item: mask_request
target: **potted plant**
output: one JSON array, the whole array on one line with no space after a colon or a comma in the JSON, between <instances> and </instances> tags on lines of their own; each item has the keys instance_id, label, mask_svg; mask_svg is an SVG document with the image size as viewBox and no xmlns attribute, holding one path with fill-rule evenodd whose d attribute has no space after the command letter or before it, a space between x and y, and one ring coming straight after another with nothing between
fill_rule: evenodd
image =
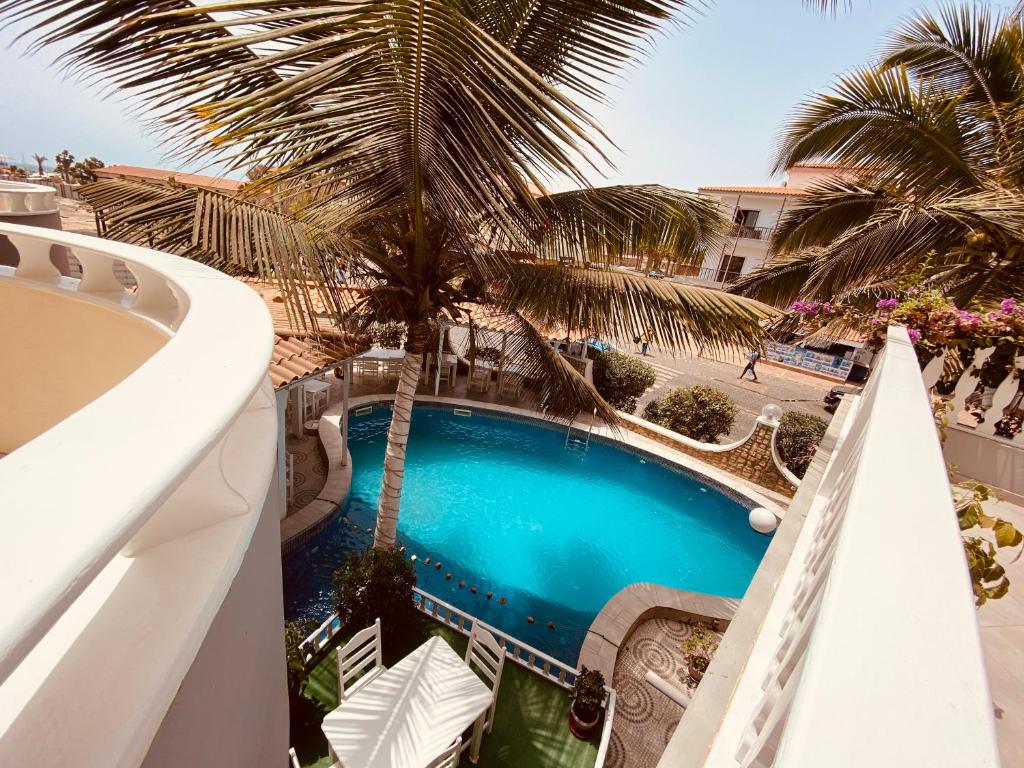
<instances>
[{"instance_id":1,"label":"potted plant","mask_svg":"<svg viewBox=\"0 0 1024 768\"><path fill-rule=\"evenodd\" d=\"M569 715L569 729L580 740L589 740L597 730L601 717L601 710L605 700L605 680L601 671L584 668L576 677L570 692L571 704Z\"/></svg>"},{"instance_id":2,"label":"potted plant","mask_svg":"<svg viewBox=\"0 0 1024 768\"><path fill-rule=\"evenodd\" d=\"M681 649L688 664L689 676L695 683L699 683L708 667L718 644L718 637L701 624L694 624L691 632L682 645Z\"/></svg>"}]
</instances>

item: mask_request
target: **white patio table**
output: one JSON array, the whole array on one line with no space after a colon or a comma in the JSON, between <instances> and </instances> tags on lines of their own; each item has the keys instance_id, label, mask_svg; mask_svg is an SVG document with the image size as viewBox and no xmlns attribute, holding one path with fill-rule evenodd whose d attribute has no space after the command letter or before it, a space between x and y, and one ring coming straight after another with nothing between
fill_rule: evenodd
<instances>
[{"instance_id":1,"label":"white patio table","mask_svg":"<svg viewBox=\"0 0 1024 768\"><path fill-rule=\"evenodd\" d=\"M400 349L378 348L374 347L359 355L358 357L380 361L404 359L406 350Z\"/></svg>"},{"instance_id":2,"label":"white patio table","mask_svg":"<svg viewBox=\"0 0 1024 768\"><path fill-rule=\"evenodd\" d=\"M442 638L435 636L344 702L324 718L322 728L335 757L344 768L422 768L435 758L475 721L469 757L475 763L478 757L485 713L491 702L491 692L477 676Z\"/></svg>"}]
</instances>

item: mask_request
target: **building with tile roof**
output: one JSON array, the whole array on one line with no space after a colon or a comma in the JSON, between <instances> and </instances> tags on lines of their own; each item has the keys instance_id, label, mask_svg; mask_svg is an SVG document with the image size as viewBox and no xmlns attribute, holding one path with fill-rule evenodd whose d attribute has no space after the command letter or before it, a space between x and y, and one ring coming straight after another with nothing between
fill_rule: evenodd
<instances>
[{"instance_id":1,"label":"building with tile roof","mask_svg":"<svg viewBox=\"0 0 1024 768\"><path fill-rule=\"evenodd\" d=\"M782 216L807 194L807 187L819 180L852 174L855 169L832 163L808 163L795 165L787 170L785 183L778 185L700 186L697 191L718 198L726 214L733 222L733 226L721 248L707 255L699 267L690 267L687 274L680 269L679 276L699 284L721 286L733 281L741 275L754 271L768 260L771 237Z\"/></svg>"}]
</instances>

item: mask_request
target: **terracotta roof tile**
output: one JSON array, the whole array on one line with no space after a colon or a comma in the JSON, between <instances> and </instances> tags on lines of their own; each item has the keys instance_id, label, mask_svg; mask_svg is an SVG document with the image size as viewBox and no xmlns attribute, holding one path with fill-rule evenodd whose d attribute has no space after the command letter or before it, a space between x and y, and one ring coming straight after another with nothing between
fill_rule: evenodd
<instances>
[{"instance_id":1,"label":"terracotta roof tile","mask_svg":"<svg viewBox=\"0 0 1024 768\"><path fill-rule=\"evenodd\" d=\"M779 186L702 186L698 188L698 192L711 192L742 193L768 195L783 196L798 196L807 194L806 190L791 187Z\"/></svg>"},{"instance_id":2,"label":"terracotta roof tile","mask_svg":"<svg viewBox=\"0 0 1024 768\"><path fill-rule=\"evenodd\" d=\"M363 351L370 347L368 340L363 344L357 339L346 341L305 338L277 334L276 340L268 371L274 388L278 389L289 384L315 374Z\"/></svg>"},{"instance_id":3,"label":"terracotta roof tile","mask_svg":"<svg viewBox=\"0 0 1024 768\"><path fill-rule=\"evenodd\" d=\"M312 331L293 327L283 300L276 285L245 277L243 281L256 291L264 300L272 317L276 338L268 370L273 386L277 389L310 376L369 349L371 345L369 337L339 330L328 318L320 318L320 327Z\"/></svg>"}]
</instances>

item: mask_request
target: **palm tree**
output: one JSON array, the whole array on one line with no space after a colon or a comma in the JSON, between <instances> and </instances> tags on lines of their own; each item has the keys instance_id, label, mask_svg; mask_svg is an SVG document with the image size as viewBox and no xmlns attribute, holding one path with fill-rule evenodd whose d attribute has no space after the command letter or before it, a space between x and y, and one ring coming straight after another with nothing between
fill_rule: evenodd
<instances>
[{"instance_id":1,"label":"palm tree","mask_svg":"<svg viewBox=\"0 0 1024 768\"><path fill-rule=\"evenodd\" d=\"M248 184L242 200L203 190L155 187L122 181L97 182L83 192L106 220L108 236L151 244L234 271L273 275L301 318L326 310L346 328L387 320L405 323L405 355L390 426L374 546L393 547L415 387L425 353L443 322L462 318L468 304L485 305L511 333L508 351L539 384L539 399L550 414L569 417L591 409L612 422L616 413L548 343L540 328L557 325L566 335L593 332L623 340L649 329L655 342L674 349L696 340L709 347L753 343L771 309L743 298L626 273L586 268L634 252L667 252L696 258L719 237L723 222L716 203L693 194L652 185L592 188L584 171L607 166L599 146L605 136L571 95L599 98L607 78L639 49L654 30L685 6L683 0L596 1L587 3L400 0L386 4L253 0L196 8L184 2L0 0L0 17L33 22L45 42L70 44L67 65L87 68L142 96L173 132L174 147L187 155L212 157L240 171L260 165L270 170ZM370 288L345 290L335 277L342 262ZM544 187L556 179L574 182L582 188L550 195Z\"/></svg>"},{"instance_id":2,"label":"palm tree","mask_svg":"<svg viewBox=\"0 0 1024 768\"><path fill-rule=\"evenodd\" d=\"M44 175L44 162L48 159L46 156L38 154L33 154L32 156L34 160L37 164L38 173L39 177Z\"/></svg>"},{"instance_id":3,"label":"palm tree","mask_svg":"<svg viewBox=\"0 0 1024 768\"><path fill-rule=\"evenodd\" d=\"M987 300L1024 294L1024 150L1024 24L1019 15L1003 17L982 5L947 5L936 15L922 11L891 33L879 63L841 77L831 92L814 97L801 106L782 137L775 165L777 171L807 161L832 161L855 171L816 186L781 221L771 244L778 258L735 284L734 290L780 305L801 297L851 300L872 297L916 273L960 301Z\"/></svg>"}]
</instances>

